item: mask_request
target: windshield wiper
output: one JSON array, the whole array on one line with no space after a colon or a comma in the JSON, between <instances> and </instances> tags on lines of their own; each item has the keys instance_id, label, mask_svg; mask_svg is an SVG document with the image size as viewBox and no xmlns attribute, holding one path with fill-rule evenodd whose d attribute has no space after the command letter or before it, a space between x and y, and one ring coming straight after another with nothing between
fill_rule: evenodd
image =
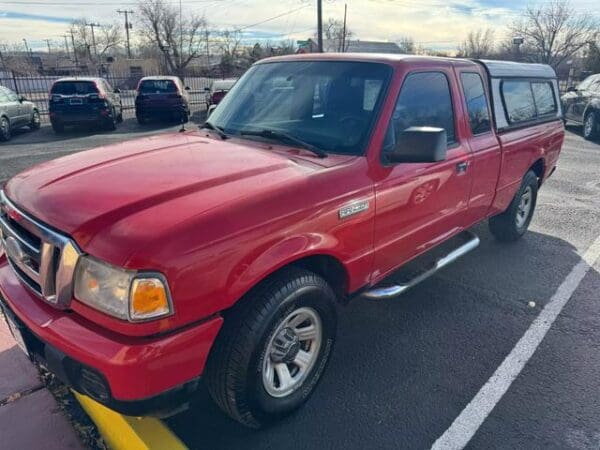
<instances>
[{"instance_id":1,"label":"windshield wiper","mask_svg":"<svg viewBox=\"0 0 600 450\"><path fill-rule=\"evenodd\" d=\"M229 138L229 137L225 132L223 128L215 125L208 121L206 121L202 126L201 128L209 129L214 131L218 134L220 138L224 140Z\"/></svg>"},{"instance_id":2,"label":"windshield wiper","mask_svg":"<svg viewBox=\"0 0 600 450\"><path fill-rule=\"evenodd\" d=\"M286 140L298 146L308 150L312 152L316 155L321 158L327 157L327 153L315 146L294 136L287 133L275 130L265 129L260 130L244 130L240 131L240 135L252 136L256 136L270 139L281 140Z\"/></svg>"}]
</instances>

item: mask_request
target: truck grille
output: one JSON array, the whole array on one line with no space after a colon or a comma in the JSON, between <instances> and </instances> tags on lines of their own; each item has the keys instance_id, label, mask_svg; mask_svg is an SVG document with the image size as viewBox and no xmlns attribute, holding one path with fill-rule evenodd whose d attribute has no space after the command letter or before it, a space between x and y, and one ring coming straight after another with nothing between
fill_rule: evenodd
<instances>
[{"instance_id":1,"label":"truck grille","mask_svg":"<svg viewBox=\"0 0 600 450\"><path fill-rule=\"evenodd\" d=\"M44 300L58 308L64 309L69 307L72 297L72 286L75 267L81 253L74 242L61 234L54 231L17 208L7 197L4 192L0 190L0 243L4 248L9 264L22 283Z\"/></svg>"}]
</instances>

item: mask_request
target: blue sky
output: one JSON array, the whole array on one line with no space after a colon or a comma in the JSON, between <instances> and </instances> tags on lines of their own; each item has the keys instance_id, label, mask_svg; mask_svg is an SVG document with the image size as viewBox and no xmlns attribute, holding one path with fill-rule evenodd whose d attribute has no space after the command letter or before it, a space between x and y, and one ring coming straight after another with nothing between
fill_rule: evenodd
<instances>
[{"instance_id":1,"label":"blue sky","mask_svg":"<svg viewBox=\"0 0 600 450\"><path fill-rule=\"evenodd\" d=\"M495 39L499 41L506 37L506 25L517 18L528 1L518 0L339 0L324 0L324 17L343 18L344 3L348 3L348 26L358 38L365 40L395 41L404 36L410 36L418 43L426 47L447 50L454 50L470 30L489 27L495 30ZM123 18L116 13L118 8L136 9L136 0L101 0L94 2L78 0L0 0L0 43L22 43L22 38L26 37L32 48L45 48L44 39L51 39L55 45L62 45L62 36L73 19L82 18L101 23L122 23ZM254 40L306 39L314 34L316 19L316 0L183 0L184 14L192 12L205 16L214 29L247 27L278 15L282 16L245 29L245 38L247 42ZM600 19L600 0L573 0L572 4L579 13L588 12ZM135 13L132 17L134 33L137 27ZM176 4L178 0L169 0Z\"/></svg>"}]
</instances>

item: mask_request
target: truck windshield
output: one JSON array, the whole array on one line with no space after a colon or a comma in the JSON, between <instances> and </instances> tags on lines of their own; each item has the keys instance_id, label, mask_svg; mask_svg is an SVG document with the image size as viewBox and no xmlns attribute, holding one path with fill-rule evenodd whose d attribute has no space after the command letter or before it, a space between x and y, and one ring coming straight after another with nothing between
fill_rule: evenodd
<instances>
[{"instance_id":1,"label":"truck windshield","mask_svg":"<svg viewBox=\"0 0 600 450\"><path fill-rule=\"evenodd\" d=\"M272 136L283 133L298 138L325 152L358 155L363 153L382 102L392 70L390 66L378 63L335 61L292 61L257 64L250 69L232 89L209 119L212 124L230 135L249 135L248 130L256 130L258 135L263 130L273 130Z\"/></svg>"}]
</instances>

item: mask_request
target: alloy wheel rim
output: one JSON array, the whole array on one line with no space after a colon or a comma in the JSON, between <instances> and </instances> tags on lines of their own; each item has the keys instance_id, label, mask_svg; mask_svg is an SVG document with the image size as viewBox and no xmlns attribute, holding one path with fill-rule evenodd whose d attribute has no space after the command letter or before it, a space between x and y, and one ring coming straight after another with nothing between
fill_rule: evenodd
<instances>
[{"instance_id":1,"label":"alloy wheel rim","mask_svg":"<svg viewBox=\"0 0 600 450\"><path fill-rule=\"evenodd\" d=\"M530 186L527 186L520 198L519 204L517 208L516 220L516 224L518 228L522 228L526 223L529 217L531 209L532 203L532 190Z\"/></svg>"},{"instance_id":2,"label":"alloy wheel rim","mask_svg":"<svg viewBox=\"0 0 600 450\"><path fill-rule=\"evenodd\" d=\"M587 136L591 135L593 127L593 117L590 113L586 119L584 129L584 134Z\"/></svg>"},{"instance_id":3,"label":"alloy wheel rim","mask_svg":"<svg viewBox=\"0 0 600 450\"><path fill-rule=\"evenodd\" d=\"M40 122L40 116L39 112L35 111L33 115L33 120L34 124L39 124Z\"/></svg>"},{"instance_id":4,"label":"alloy wheel rim","mask_svg":"<svg viewBox=\"0 0 600 450\"><path fill-rule=\"evenodd\" d=\"M3 117L0 121L0 131L2 135L2 136L7 137L8 135L9 128L9 124L7 120L4 118Z\"/></svg>"},{"instance_id":5,"label":"alloy wheel rim","mask_svg":"<svg viewBox=\"0 0 600 450\"><path fill-rule=\"evenodd\" d=\"M308 307L303 307L295 310L286 316L278 326L272 335L267 344L262 370L262 381L265 389L269 395L279 398L287 396L294 392L303 384L314 365L320 352L323 332L321 319L315 309Z\"/></svg>"}]
</instances>

